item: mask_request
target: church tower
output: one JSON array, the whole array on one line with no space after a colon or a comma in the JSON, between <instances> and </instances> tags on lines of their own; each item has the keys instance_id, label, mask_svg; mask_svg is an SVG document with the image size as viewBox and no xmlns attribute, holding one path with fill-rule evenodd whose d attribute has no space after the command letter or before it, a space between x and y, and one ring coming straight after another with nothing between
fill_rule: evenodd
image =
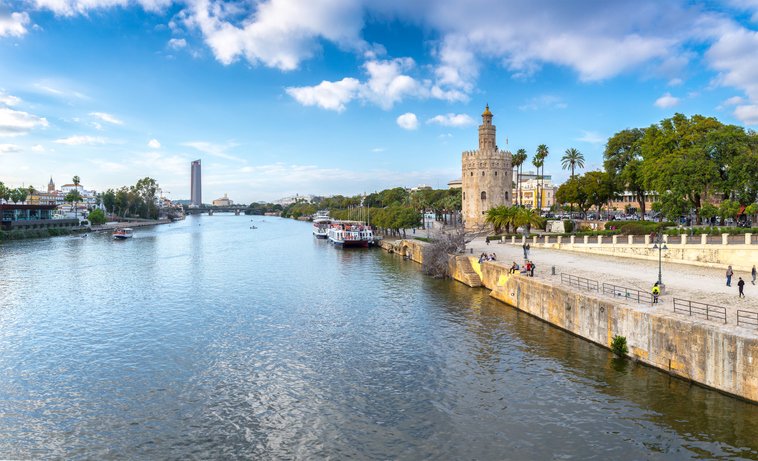
<instances>
[{"instance_id":1,"label":"church tower","mask_svg":"<svg viewBox=\"0 0 758 461\"><path fill-rule=\"evenodd\" d=\"M48 193L53 193L55 190L55 185L51 176L47 189Z\"/></svg>"},{"instance_id":2,"label":"church tower","mask_svg":"<svg viewBox=\"0 0 758 461\"><path fill-rule=\"evenodd\" d=\"M498 149L496 141L496 128L492 123L493 115L487 105L482 115L482 123L479 127L479 149L475 151L463 151L462 156L462 209L464 225L467 230L484 229L487 225L485 221L487 211L491 208L499 206L512 204L512 156L510 152Z\"/></svg>"}]
</instances>

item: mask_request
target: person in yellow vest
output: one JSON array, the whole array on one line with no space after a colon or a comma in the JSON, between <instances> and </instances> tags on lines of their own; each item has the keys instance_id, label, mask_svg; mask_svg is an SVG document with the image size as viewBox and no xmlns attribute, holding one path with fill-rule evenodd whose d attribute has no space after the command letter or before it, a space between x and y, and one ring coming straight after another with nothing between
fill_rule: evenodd
<instances>
[{"instance_id":1,"label":"person in yellow vest","mask_svg":"<svg viewBox=\"0 0 758 461\"><path fill-rule=\"evenodd\" d=\"M658 299L660 294L660 288L658 282L655 282L655 283L652 289L653 303L654 304L658 303Z\"/></svg>"}]
</instances>

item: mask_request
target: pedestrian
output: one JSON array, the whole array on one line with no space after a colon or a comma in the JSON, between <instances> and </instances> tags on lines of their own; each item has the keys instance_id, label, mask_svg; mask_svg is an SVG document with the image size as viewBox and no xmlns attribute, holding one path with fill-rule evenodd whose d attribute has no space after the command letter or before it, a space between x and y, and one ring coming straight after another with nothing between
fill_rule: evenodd
<instances>
[{"instance_id":1,"label":"pedestrian","mask_svg":"<svg viewBox=\"0 0 758 461\"><path fill-rule=\"evenodd\" d=\"M660 294L660 290L659 283L656 281L652 289L653 303L654 304L658 303L658 299Z\"/></svg>"},{"instance_id":2,"label":"pedestrian","mask_svg":"<svg viewBox=\"0 0 758 461\"><path fill-rule=\"evenodd\" d=\"M528 258L528 256L530 249L530 244L528 243L526 243L525 252L525 258Z\"/></svg>"},{"instance_id":3,"label":"pedestrian","mask_svg":"<svg viewBox=\"0 0 758 461\"><path fill-rule=\"evenodd\" d=\"M485 237L484 239L485 243L486 241L488 246L490 243L490 239L489 237Z\"/></svg>"},{"instance_id":4,"label":"pedestrian","mask_svg":"<svg viewBox=\"0 0 758 461\"><path fill-rule=\"evenodd\" d=\"M522 246L523 251L524 255L524 259L527 259L528 257L528 253L526 241Z\"/></svg>"},{"instance_id":5,"label":"pedestrian","mask_svg":"<svg viewBox=\"0 0 758 461\"><path fill-rule=\"evenodd\" d=\"M756 269L756 265L753 265L751 273L752 277L752 284L755 285L756 279L758 275L758 271Z\"/></svg>"},{"instance_id":6,"label":"pedestrian","mask_svg":"<svg viewBox=\"0 0 758 461\"><path fill-rule=\"evenodd\" d=\"M740 276L739 279L737 286L738 284L738 290L739 294L738 296L739 298L743 298L745 297L744 292L744 287L745 283L743 279Z\"/></svg>"},{"instance_id":7,"label":"pedestrian","mask_svg":"<svg viewBox=\"0 0 758 461\"><path fill-rule=\"evenodd\" d=\"M529 270L530 274L530 277L534 277L534 271L536 267L534 263L530 261L530 266Z\"/></svg>"},{"instance_id":8,"label":"pedestrian","mask_svg":"<svg viewBox=\"0 0 758 461\"><path fill-rule=\"evenodd\" d=\"M731 279L734 273L731 265L729 265L726 271L726 286L731 287Z\"/></svg>"}]
</instances>

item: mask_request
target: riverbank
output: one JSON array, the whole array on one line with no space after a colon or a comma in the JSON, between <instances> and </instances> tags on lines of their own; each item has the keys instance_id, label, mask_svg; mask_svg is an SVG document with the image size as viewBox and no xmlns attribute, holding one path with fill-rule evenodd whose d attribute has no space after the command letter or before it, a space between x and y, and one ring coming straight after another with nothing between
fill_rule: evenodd
<instances>
[{"instance_id":1,"label":"riverbank","mask_svg":"<svg viewBox=\"0 0 758 461\"><path fill-rule=\"evenodd\" d=\"M628 345L630 357L678 377L706 386L758 404L758 329L698 319L673 312L671 302L657 305L641 304L622 298L606 296L598 292L590 292L562 284L560 273L533 277L509 274L510 260L479 263L477 257L469 255L451 256L450 262L451 274L454 279L473 287L481 286L490 290L490 296L553 325L609 349L614 336L625 336ZM383 243L385 249L407 257L418 263L422 263L426 243L416 240L396 240ZM543 264L541 274L549 274ZM490 252L500 249L490 246ZM617 280L617 284L624 284L624 280Z\"/></svg>"},{"instance_id":2,"label":"riverbank","mask_svg":"<svg viewBox=\"0 0 758 461\"><path fill-rule=\"evenodd\" d=\"M97 226L91 226L91 232L106 232L121 228L129 228L148 227L163 224L169 224L174 221L166 219L159 220L145 220L133 221L113 222L109 222L103 225Z\"/></svg>"}]
</instances>

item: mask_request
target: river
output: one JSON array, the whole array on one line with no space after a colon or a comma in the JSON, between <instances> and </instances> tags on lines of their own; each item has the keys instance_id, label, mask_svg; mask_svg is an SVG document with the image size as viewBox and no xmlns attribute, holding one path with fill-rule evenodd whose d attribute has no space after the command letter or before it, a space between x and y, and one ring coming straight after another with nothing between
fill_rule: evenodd
<instances>
[{"instance_id":1,"label":"river","mask_svg":"<svg viewBox=\"0 0 758 461\"><path fill-rule=\"evenodd\" d=\"M417 265L377 250L339 250L312 238L309 224L284 219L216 214L188 217L185 221L136 231L133 240L115 242L106 234L11 242L0 245L0 459L34 458L99 459L627 459L758 458L758 407L628 361L616 359L607 351L491 299L485 291L422 275Z\"/></svg>"}]
</instances>

